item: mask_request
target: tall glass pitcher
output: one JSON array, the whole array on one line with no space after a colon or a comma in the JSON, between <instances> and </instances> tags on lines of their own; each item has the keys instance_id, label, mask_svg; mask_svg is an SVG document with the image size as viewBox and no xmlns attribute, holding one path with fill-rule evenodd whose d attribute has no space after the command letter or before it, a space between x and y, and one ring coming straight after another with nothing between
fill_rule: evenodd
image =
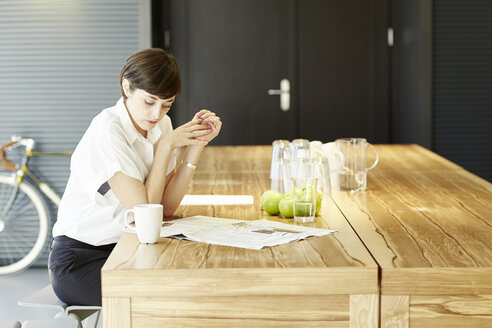
<instances>
[{"instance_id":1,"label":"tall glass pitcher","mask_svg":"<svg viewBox=\"0 0 492 328\"><path fill-rule=\"evenodd\" d=\"M335 141L336 148L343 154L344 159L343 164L338 171L338 180L339 190L344 191L358 192L366 190L367 184L367 172L375 167L380 159L377 151L373 146L369 144L365 138L342 138ZM376 154L376 158L373 164L369 167L366 166L366 151L368 146L371 146Z\"/></svg>"}]
</instances>

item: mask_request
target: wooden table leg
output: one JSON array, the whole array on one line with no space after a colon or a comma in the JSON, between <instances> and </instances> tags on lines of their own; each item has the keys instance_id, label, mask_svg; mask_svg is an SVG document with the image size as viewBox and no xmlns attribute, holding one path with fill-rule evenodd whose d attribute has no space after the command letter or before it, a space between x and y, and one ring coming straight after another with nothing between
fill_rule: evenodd
<instances>
[{"instance_id":1,"label":"wooden table leg","mask_svg":"<svg viewBox=\"0 0 492 328\"><path fill-rule=\"evenodd\" d=\"M130 298L126 297L102 297L103 317L103 328L131 328L131 311Z\"/></svg>"},{"instance_id":2,"label":"wooden table leg","mask_svg":"<svg viewBox=\"0 0 492 328\"><path fill-rule=\"evenodd\" d=\"M381 328L390 328L394 327L403 328L409 328L409 296L397 296L391 295L387 296L383 295L381 297Z\"/></svg>"},{"instance_id":3,"label":"wooden table leg","mask_svg":"<svg viewBox=\"0 0 492 328\"><path fill-rule=\"evenodd\" d=\"M379 294L366 294L364 295L350 295L350 327L353 328L378 328L379 306Z\"/></svg>"}]
</instances>

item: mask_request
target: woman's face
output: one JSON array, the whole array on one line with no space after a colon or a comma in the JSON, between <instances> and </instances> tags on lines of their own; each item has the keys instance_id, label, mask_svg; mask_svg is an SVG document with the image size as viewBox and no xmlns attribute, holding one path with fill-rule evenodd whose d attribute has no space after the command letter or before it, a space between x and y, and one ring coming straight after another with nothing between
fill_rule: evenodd
<instances>
[{"instance_id":1,"label":"woman's face","mask_svg":"<svg viewBox=\"0 0 492 328\"><path fill-rule=\"evenodd\" d=\"M171 106L175 99L175 96L168 99L162 99L141 89L130 90L128 80L123 80L123 89L127 98L125 104L134 125L140 134L145 137L147 136L147 131L151 130L168 112L170 110Z\"/></svg>"}]
</instances>

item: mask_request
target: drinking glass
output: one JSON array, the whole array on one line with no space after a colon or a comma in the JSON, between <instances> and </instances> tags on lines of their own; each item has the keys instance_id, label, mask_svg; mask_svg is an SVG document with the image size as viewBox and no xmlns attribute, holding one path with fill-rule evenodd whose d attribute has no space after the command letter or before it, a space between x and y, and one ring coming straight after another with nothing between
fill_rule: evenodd
<instances>
[{"instance_id":1,"label":"drinking glass","mask_svg":"<svg viewBox=\"0 0 492 328\"><path fill-rule=\"evenodd\" d=\"M310 142L310 156L313 160L324 156L323 151L323 143L320 141L315 140Z\"/></svg>"},{"instance_id":2,"label":"drinking glass","mask_svg":"<svg viewBox=\"0 0 492 328\"><path fill-rule=\"evenodd\" d=\"M284 166L283 163L290 160L291 156L290 149L290 142L286 140L275 140L272 145L272 156L270 176L271 182L271 187L270 189L279 191L279 192L283 193L285 192L284 188L283 173Z\"/></svg>"},{"instance_id":3,"label":"drinking glass","mask_svg":"<svg viewBox=\"0 0 492 328\"><path fill-rule=\"evenodd\" d=\"M329 170L330 182L331 187L335 189L339 189L338 176L338 171L342 168L344 161L344 155L338 150L337 150L335 142L329 142L322 145L323 156L328 159Z\"/></svg>"},{"instance_id":4,"label":"drinking glass","mask_svg":"<svg viewBox=\"0 0 492 328\"><path fill-rule=\"evenodd\" d=\"M291 172L292 178L308 178L312 176L312 165L311 160L310 145L309 140L305 139L296 139L292 141L291 148L292 148L291 157Z\"/></svg>"},{"instance_id":5,"label":"drinking glass","mask_svg":"<svg viewBox=\"0 0 492 328\"><path fill-rule=\"evenodd\" d=\"M289 191L293 189L292 182L292 164L290 160L283 160L280 164L282 176L283 178L283 182L284 190L283 188L284 193Z\"/></svg>"},{"instance_id":6,"label":"drinking glass","mask_svg":"<svg viewBox=\"0 0 492 328\"><path fill-rule=\"evenodd\" d=\"M331 195L331 184L330 169L329 160L325 157L317 157L312 160L313 166L313 177L318 178L318 190L322 190L324 195Z\"/></svg>"},{"instance_id":7,"label":"drinking glass","mask_svg":"<svg viewBox=\"0 0 492 328\"><path fill-rule=\"evenodd\" d=\"M293 161L292 160L291 166L292 174L292 178L308 178L313 177L313 162L308 158L298 158L297 160Z\"/></svg>"},{"instance_id":8,"label":"drinking glass","mask_svg":"<svg viewBox=\"0 0 492 328\"><path fill-rule=\"evenodd\" d=\"M296 139L292 141L291 147L292 151L291 155L291 159L293 162L299 159L310 159L310 144L308 140L304 139Z\"/></svg>"},{"instance_id":9,"label":"drinking glass","mask_svg":"<svg viewBox=\"0 0 492 328\"><path fill-rule=\"evenodd\" d=\"M296 221L309 222L314 221L316 211L317 183L317 178L294 178L293 181L294 195L295 195L293 203L294 218Z\"/></svg>"}]
</instances>

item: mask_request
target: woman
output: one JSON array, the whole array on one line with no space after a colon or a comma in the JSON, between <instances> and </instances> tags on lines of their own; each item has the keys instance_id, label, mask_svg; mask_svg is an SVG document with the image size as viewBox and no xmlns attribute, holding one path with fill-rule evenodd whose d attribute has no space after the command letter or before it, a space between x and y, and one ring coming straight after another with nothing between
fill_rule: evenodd
<instances>
[{"instance_id":1,"label":"woman","mask_svg":"<svg viewBox=\"0 0 492 328\"><path fill-rule=\"evenodd\" d=\"M221 123L219 117L207 110L200 110L191 121L173 130L167 114L181 89L180 73L175 58L161 49L148 49L136 53L127 60L120 74L120 88L122 96L115 106L105 109L95 117L74 151L71 161L71 173L59 208L57 221L53 229L53 239L49 262L50 279L56 295L66 304L89 305L101 305L101 283L100 270L124 230L123 212L137 204L154 203L163 203L165 217L172 215L180 203L187 189L204 146L219 134ZM176 168L176 148L186 147L182 161Z\"/></svg>"}]
</instances>

